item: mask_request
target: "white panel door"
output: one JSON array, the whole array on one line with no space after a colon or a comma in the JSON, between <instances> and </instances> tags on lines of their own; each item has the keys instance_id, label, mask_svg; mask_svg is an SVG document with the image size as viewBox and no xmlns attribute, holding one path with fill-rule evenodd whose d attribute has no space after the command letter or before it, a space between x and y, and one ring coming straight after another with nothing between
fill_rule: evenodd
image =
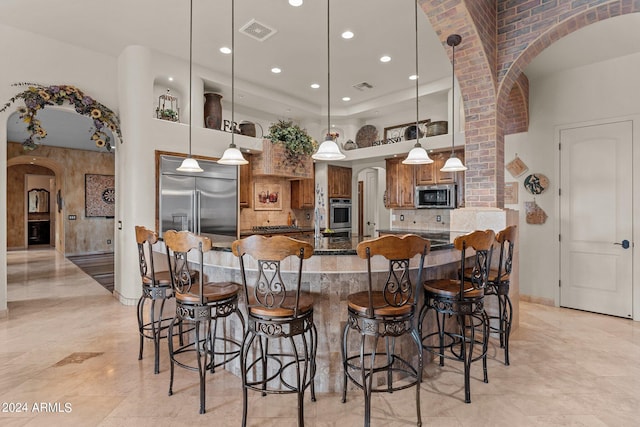
<instances>
[{"instance_id":1,"label":"white panel door","mask_svg":"<svg viewBox=\"0 0 640 427\"><path fill-rule=\"evenodd\" d=\"M560 130L560 183L561 187L560 208L560 249L560 302L560 306L625 317L632 317L632 186L632 121L612 123Z\"/></svg>"}]
</instances>

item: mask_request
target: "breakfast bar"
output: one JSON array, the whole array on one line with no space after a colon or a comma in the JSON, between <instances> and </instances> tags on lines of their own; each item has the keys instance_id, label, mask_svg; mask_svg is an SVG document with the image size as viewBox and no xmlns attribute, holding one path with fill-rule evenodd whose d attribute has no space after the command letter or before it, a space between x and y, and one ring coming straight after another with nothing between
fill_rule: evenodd
<instances>
[{"instance_id":1,"label":"breakfast bar","mask_svg":"<svg viewBox=\"0 0 640 427\"><path fill-rule=\"evenodd\" d=\"M334 392L342 390L341 334L347 319L347 295L366 289L367 264L365 260L358 257L355 250L362 237L326 237L316 240L311 236L309 241L314 243L314 256L305 261L303 268L302 286L304 291L308 291L314 296L314 320L318 333L317 370L315 387L317 392ZM204 271L210 281L230 281L241 283L239 260L231 252L231 241L214 241L214 249L204 255ZM459 253L447 242L434 243L426 260L425 278L442 277L446 275L455 275L458 267ZM375 274L385 274L388 267L387 261L381 257L372 259L372 269ZM297 261L290 258L283 261L282 270L284 274L294 273L297 267ZM239 364L229 364L227 369L239 376ZM417 274L419 257L412 260L412 273ZM257 266L249 264L247 269L255 271ZM240 328L236 328L234 333L240 335Z\"/></svg>"}]
</instances>

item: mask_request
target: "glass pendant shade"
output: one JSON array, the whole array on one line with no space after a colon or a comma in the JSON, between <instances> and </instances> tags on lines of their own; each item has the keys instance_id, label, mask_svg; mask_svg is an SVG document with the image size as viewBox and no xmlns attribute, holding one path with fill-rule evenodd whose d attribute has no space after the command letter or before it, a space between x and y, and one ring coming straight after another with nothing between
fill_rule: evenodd
<instances>
[{"instance_id":1,"label":"glass pendant shade","mask_svg":"<svg viewBox=\"0 0 640 427\"><path fill-rule=\"evenodd\" d=\"M417 144L410 151L407 157L401 162L404 164L429 164L434 162L429 156L426 150L419 143L415 143Z\"/></svg>"},{"instance_id":2,"label":"glass pendant shade","mask_svg":"<svg viewBox=\"0 0 640 427\"><path fill-rule=\"evenodd\" d=\"M182 163L176 170L182 172L203 172L203 170L199 165L196 159L195 159L191 157L188 157L184 159Z\"/></svg>"},{"instance_id":3,"label":"glass pendant shade","mask_svg":"<svg viewBox=\"0 0 640 427\"><path fill-rule=\"evenodd\" d=\"M338 146L334 140L328 135L327 138L319 147L316 153L312 154L312 158L316 160L341 160L346 157L340 150Z\"/></svg>"},{"instance_id":4,"label":"glass pendant shade","mask_svg":"<svg viewBox=\"0 0 640 427\"><path fill-rule=\"evenodd\" d=\"M463 164L459 158L453 154L452 154L450 158L446 161L444 166L440 170L443 172L451 172L466 171L467 167L463 165Z\"/></svg>"},{"instance_id":5,"label":"glass pendant shade","mask_svg":"<svg viewBox=\"0 0 640 427\"><path fill-rule=\"evenodd\" d=\"M249 163L243 156L240 150L232 143L224 152L222 158L216 162L220 164L231 165L244 165Z\"/></svg>"}]
</instances>

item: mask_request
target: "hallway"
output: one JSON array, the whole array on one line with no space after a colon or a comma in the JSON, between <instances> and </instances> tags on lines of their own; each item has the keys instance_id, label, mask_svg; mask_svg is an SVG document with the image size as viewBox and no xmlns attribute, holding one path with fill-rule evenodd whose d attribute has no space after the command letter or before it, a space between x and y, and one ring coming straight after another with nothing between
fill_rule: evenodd
<instances>
[{"instance_id":1,"label":"hallway","mask_svg":"<svg viewBox=\"0 0 640 427\"><path fill-rule=\"evenodd\" d=\"M175 426L202 423L217 426L240 426L242 406L240 380L229 373L219 372L207 377L207 414L199 415L197 410L198 382L196 373L177 370L173 396L168 397L168 365L165 342L162 347L160 375L153 375L152 345L145 343L145 359L137 361L138 342L135 307L121 305L109 292L54 250L41 250L7 252L9 317L0 321L0 426ZM481 364L475 364L472 373L472 404L464 404L461 364L449 362L443 370L432 364L426 366L421 393L423 426L636 426L640 396L640 324L628 320L520 302L520 328L511 339L511 366L503 366L501 353L493 339L490 347L489 384L481 383ZM346 404L341 404L338 394L318 394L318 402L305 401L306 426L362 426L363 400L359 391L351 391ZM249 426L295 426L295 396L261 396L250 393ZM410 389L402 392L374 396L372 426L415 426L414 394ZM27 404L27 413L9 413L9 402ZM33 412L33 404L44 402L51 412Z\"/></svg>"}]
</instances>

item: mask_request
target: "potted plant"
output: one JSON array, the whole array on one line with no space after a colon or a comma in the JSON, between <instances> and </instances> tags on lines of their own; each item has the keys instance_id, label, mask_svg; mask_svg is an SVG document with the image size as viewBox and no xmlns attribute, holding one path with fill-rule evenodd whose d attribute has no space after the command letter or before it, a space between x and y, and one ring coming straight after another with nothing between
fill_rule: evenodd
<instances>
[{"instance_id":1,"label":"potted plant","mask_svg":"<svg viewBox=\"0 0 640 427\"><path fill-rule=\"evenodd\" d=\"M178 121L178 112L174 110L170 109L164 109L156 108L157 116L160 119L176 122Z\"/></svg>"},{"instance_id":2,"label":"potted plant","mask_svg":"<svg viewBox=\"0 0 640 427\"><path fill-rule=\"evenodd\" d=\"M306 157L311 155L317 149L317 144L315 140L309 136L305 129L300 128L298 125L290 121L279 120L277 123L272 124L269 128L269 132L266 138L270 140L273 144L279 144L283 145L285 149L286 163L293 166L303 165Z\"/></svg>"}]
</instances>

